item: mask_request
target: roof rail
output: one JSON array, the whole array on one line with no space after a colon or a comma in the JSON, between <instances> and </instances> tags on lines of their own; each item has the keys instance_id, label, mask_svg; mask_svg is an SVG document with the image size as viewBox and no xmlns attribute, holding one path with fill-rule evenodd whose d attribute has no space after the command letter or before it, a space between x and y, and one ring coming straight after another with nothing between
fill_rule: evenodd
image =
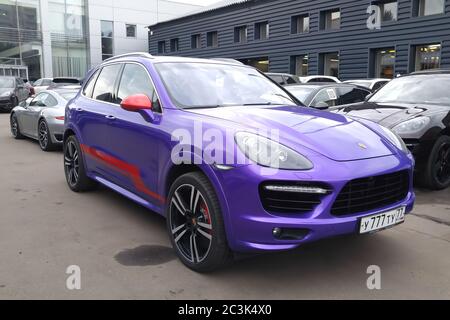
<instances>
[{"instance_id":1,"label":"roof rail","mask_svg":"<svg viewBox=\"0 0 450 320\"><path fill-rule=\"evenodd\" d=\"M131 53L128 53L114 56L103 61L103 62L107 62L113 60L121 58L130 57L143 57L152 59L153 57L151 54L143 52L135 52Z\"/></svg>"}]
</instances>

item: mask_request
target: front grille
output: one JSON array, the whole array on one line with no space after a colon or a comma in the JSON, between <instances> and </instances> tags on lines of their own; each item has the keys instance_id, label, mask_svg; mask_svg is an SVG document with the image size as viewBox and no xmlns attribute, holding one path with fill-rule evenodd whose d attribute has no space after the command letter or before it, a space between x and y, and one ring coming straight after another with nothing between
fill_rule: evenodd
<instances>
[{"instance_id":1,"label":"front grille","mask_svg":"<svg viewBox=\"0 0 450 320\"><path fill-rule=\"evenodd\" d=\"M395 173L373 177L359 179L349 182L343 189L339 195L332 208L331 213L336 216L341 216L362 213L394 204L405 199L409 191L409 171L401 171Z\"/></svg>"},{"instance_id":2,"label":"front grille","mask_svg":"<svg viewBox=\"0 0 450 320\"><path fill-rule=\"evenodd\" d=\"M323 184L316 184L297 182L267 182L260 185L259 191L262 204L265 210L272 213L284 213L293 214L297 213L301 214L313 211L322 201L324 194L317 194L293 192L279 191L268 190L264 187L268 185L291 186L302 186L323 188L329 190L329 187Z\"/></svg>"}]
</instances>

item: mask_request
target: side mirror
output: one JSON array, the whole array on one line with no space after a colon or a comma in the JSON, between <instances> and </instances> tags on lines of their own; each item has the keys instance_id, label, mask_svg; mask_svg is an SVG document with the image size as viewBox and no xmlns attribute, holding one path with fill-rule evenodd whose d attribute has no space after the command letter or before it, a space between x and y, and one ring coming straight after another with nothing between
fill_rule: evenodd
<instances>
[{"instance_id":1,"label":"side mirror","mask_svg":"<svg viewBox=\"0 0 450 320\"><path fill-rule=\"evenodd\" d=\"M152 108L152 103L151 101L146 95L142 94L136 94L138 95L133 95L126 98L121 102L121 107L125 110L132 112L137 112L143 110L151 110Z\"/></svg>"},{"instance_id":2,"label":"side mirror","mask_svg":"<svg viewBox=\"0 0 450 320\"><path fill-rule=\"evenodd\" d=\"M152 102L146 95L142 94L136 94L138 95L133 95L126 98L121 102L121 108L128 111L133 112L139 112L146 121L154 123L156 119L155 115L152 110Z\"/></svg>"}]
</instances>

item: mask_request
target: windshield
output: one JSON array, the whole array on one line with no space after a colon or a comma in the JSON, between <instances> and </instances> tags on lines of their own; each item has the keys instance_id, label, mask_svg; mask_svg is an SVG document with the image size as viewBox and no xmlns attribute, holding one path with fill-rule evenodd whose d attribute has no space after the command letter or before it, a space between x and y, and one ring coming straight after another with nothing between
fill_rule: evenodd
<instances>
[{"instance_id":1,"label":"windshield","mask_svg":"<svg viewBox=\"0 0 450 320\"><path fill-rule=\"evenodd\" d=\"M287 87L286 89L292 94L299 100L303 103L305 103L308 99L316 90L315 88L307 87Z\"/></svg>"},{"instance_id":2,"label":"windshield","mask_svg":"<svg viewBox=\"0 0 450 320\"><path fill-rule=\"evenodd\" d=\"M5 78L0 78L0 88L14 88L14 81L13 79Z\"/></svg>"},{"instance_id":3,"label":"windshield","mask_svg":"<svg viewBox=\"0 0 450 320\"><path fill-rule=\"evenodd\" d=\"M394 79L373 95L369 100L369 102L380 103L389 103L393 102L398 103L425 104L450 105L450 77L447 75L434 75L430 76L426 75L419 75L415 76L406 76L408 77Z\"/></svg>"},{"instance_id":4,"label":"windshield","mask_svg":"<svg viewBox=\"0 0 450 320\"><path fill-rule=\"evenodd\" d=\"M347 83L353 84L359 86L370 88L370 87L372 83L371 81L350 81Z\"/></svg>"},{"instance_id":5,"label":"windshield","mask_svg":"<svg viewBox=\"0 0 450 320\"><path fill-rule=\"evenodd\" d=\"M166 88L174 103L181 108L199 108L250 105L296 105L288 95L288 94L254 69L248 67L218 64L198 63L161 63L155 65L158 72L164 83Z\"/></svg>"}]
</instances>

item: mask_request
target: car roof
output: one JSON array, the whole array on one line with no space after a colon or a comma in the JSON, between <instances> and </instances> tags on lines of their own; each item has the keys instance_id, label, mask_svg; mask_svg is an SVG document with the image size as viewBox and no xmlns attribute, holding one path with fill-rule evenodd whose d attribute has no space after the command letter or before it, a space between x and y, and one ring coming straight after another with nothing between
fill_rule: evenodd
<instances>
[{"instance_id":1,"label":"car roof","mask_svg":"<svg viewBox=\"0 0 450 320\"><path fill-rule=\"evenodd\" d=\"M269 76L272 75L287 76L294 77L296 76L288 73L264 73Z\"/></svg>"},{"instance_id":2,"label":"car roof","mask_svg":"<svg viewBox=\"0 0 450 320\"><path fill-rule=\"evenodd\" d=\"M287 88L298 87L300 88L303 87L317 88L336 87L360 87L355 85L347 83L339 83L321 82L317 82L313 83L292 84L284 86ZM363 88L366 89L368 88Z\"/></svg>"},{"instance_id":3,"label":"car roof","mask_svg":"<svg viewBox=\"0 0 450 320\"><path fill-rule=\"evenodd\" d=\"M369 79L353 79L344 81L344 83L361 82L365 81L368 82L386 81L388 82L392 80L391 79L383 78L373 78Z\"/></svg>"},{"instance_id":4,"label":"car roof","mask_svg":"<svg viewBox=\"0 0 450 320\"><path fill-rule=\"evenodd\" d=\"M417 71L410 74L411 75L427 75L444 74L450 74L450 69L432 69L434 70L429 70Z\"/></svg>"}]
</instances>

